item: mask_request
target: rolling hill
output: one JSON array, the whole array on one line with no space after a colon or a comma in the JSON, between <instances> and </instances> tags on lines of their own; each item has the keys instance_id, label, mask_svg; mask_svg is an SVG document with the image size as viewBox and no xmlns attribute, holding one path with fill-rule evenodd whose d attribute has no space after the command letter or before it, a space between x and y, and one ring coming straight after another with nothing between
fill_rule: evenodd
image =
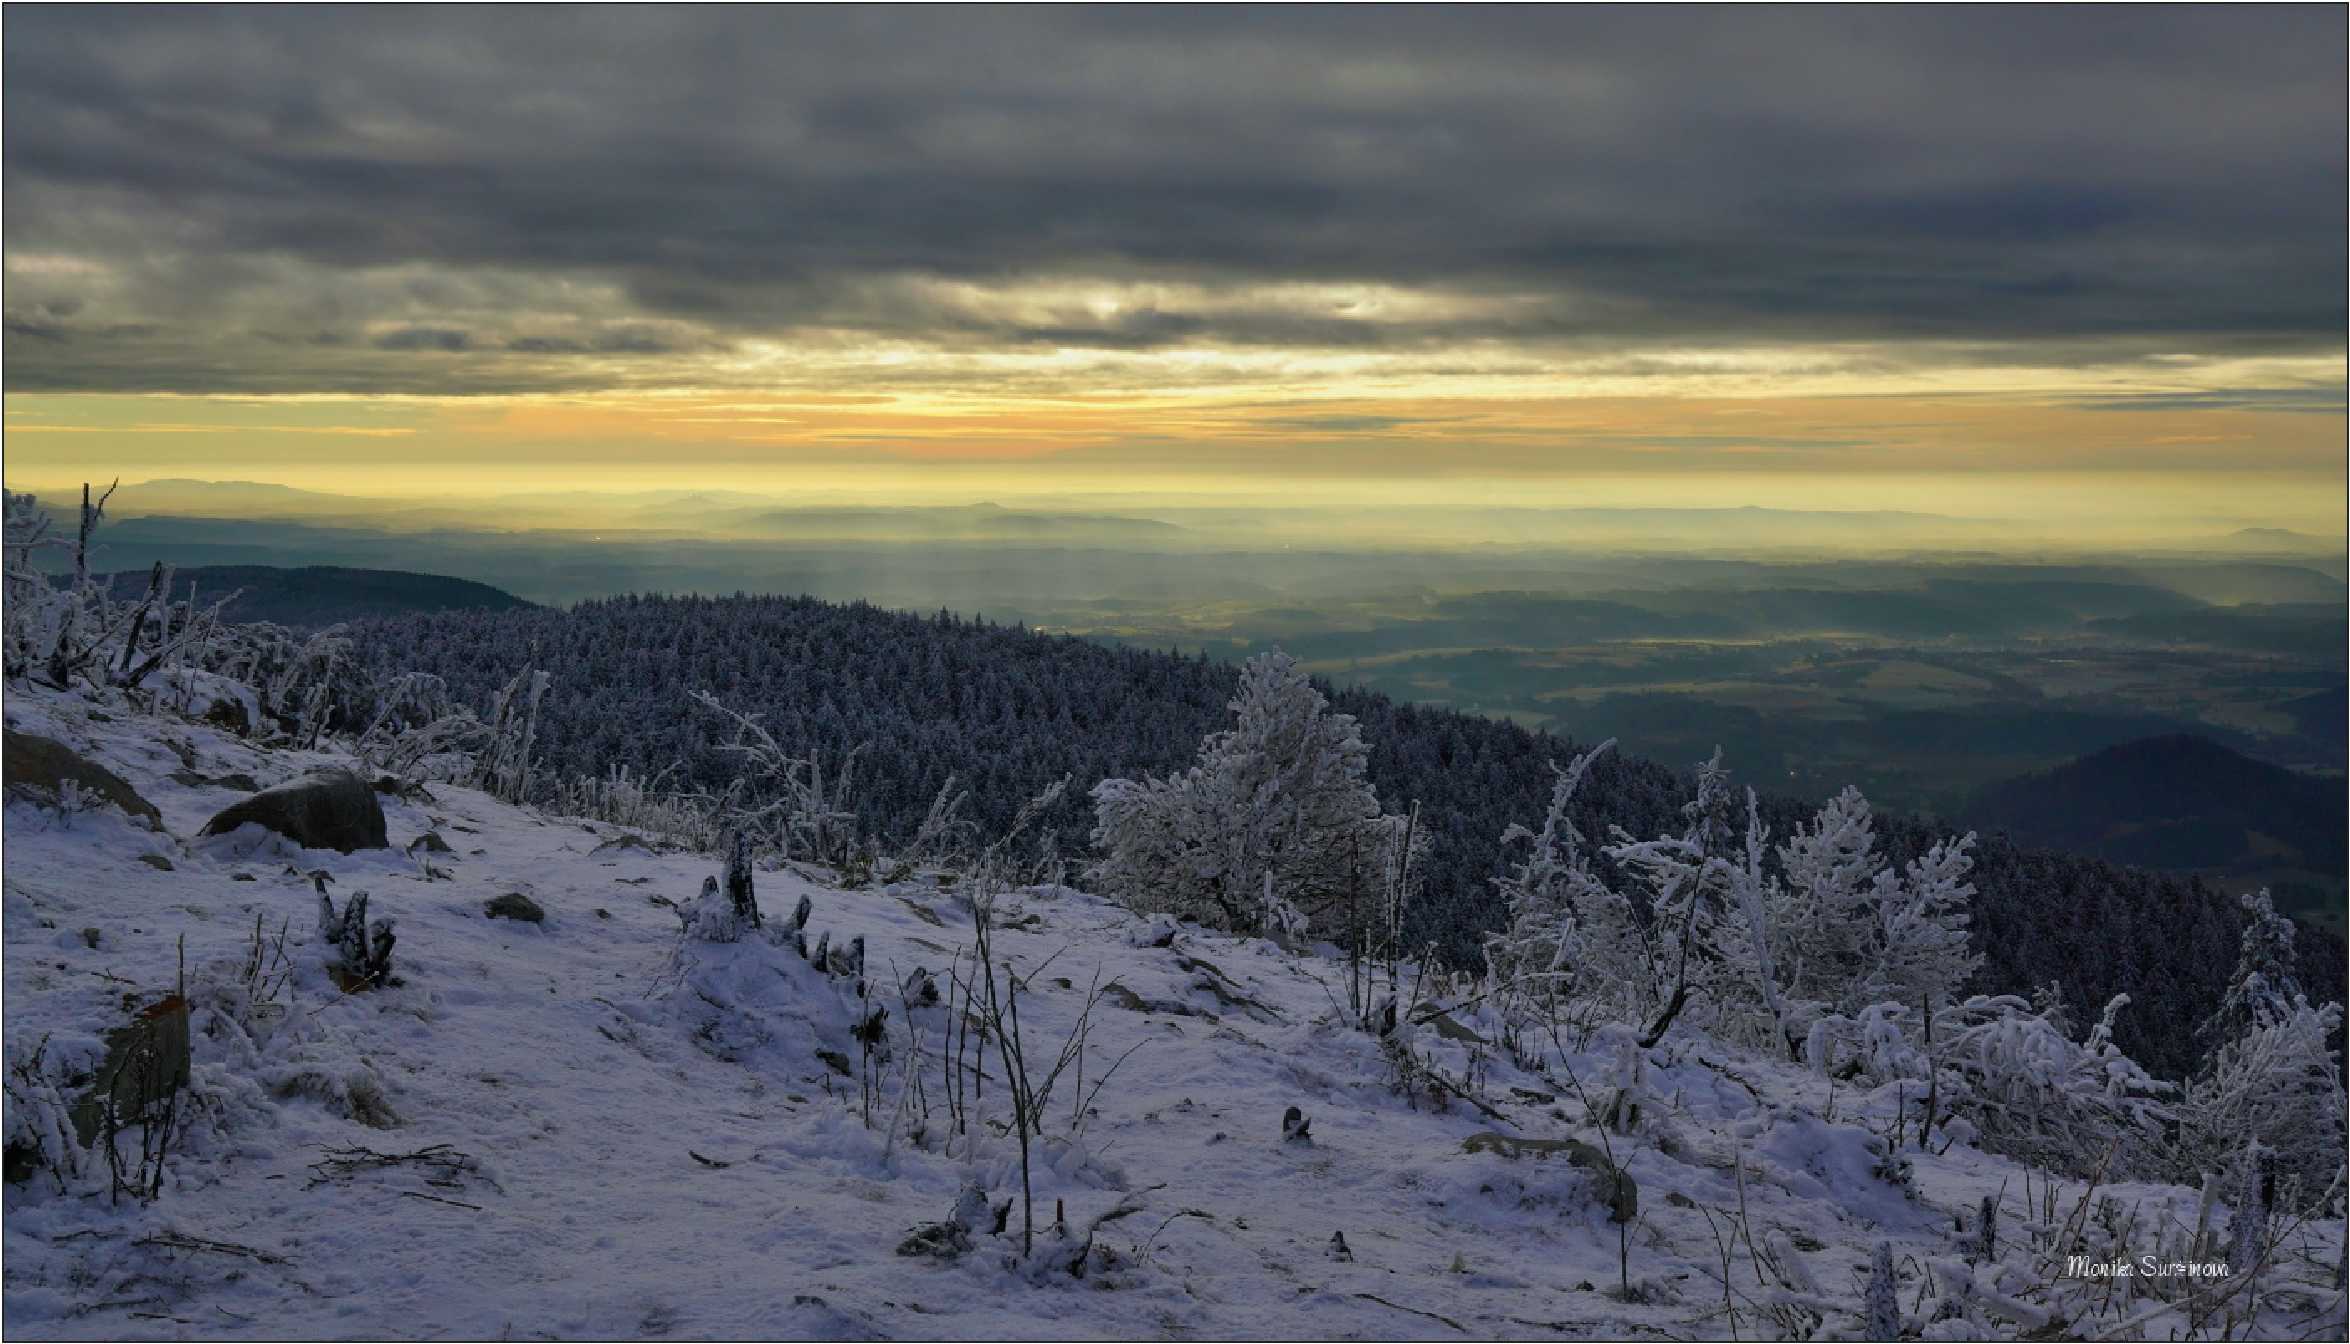
<instances>
[{"instance_id":1,"label":"rolling hill","mask_svg":"<svg viewBox=\"0 0 2350 1344\"><path fill-rule=\"evenodd\" d=\"M2333 923L2339 926L2344 854L2345 783L2341 778L2306 775L2246 757L2202 736L2177 734L2144 739L2097 751L2054 769L2012 779L1982 790L1967 815L1982 828L2003 831L2020 843L2052 847L2137 866L2261 882L2279 888L2280 905L2311 913L2308 888L2329 896Z\"/></svg>"}]
</instances>

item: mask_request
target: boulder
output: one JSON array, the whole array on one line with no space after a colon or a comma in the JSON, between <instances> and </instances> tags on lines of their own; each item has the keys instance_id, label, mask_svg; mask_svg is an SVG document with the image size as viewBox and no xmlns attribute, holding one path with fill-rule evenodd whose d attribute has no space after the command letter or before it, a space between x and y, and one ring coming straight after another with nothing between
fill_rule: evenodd
<instances>
[{"instance_id":1,"label":"boulder","mask_svg":"<svg viewBox=\"0 0 2350 1344\"><path fill-rule=\"evenodd\" d=\"M139 795L125 780L54 739L7 729L0 745L0 778L11 796L24 792L43 802L52 803L61 795L64 783L71 781L80 793L104 800L131 816L144 818L159 830L162 823L158 809Z\"/></svg>"},{"instance_id":2,"label":"boulder","mask_svg":"<svg viewBox=\"0 0 2350 1344\"><path fill-rule=\"evenodd\" d=\"M212 702L200 715L202 721L224 729L240 736L250 736L254 726L250 714L243 702L234 698L224 697Z\"/></svg>"},{"instance_id":3,"label":"boulder","mask_svg":"<svg viewBox=\"0 0 2350 1344\"><path fill-rule=\"evenodd\" d=\"M543 908L530 898L520 893L508 892L485 903L485 912L488 918L507 918L536 924L543 922L545 915Z\"/></svg>"},{"instance_id":4,"label":"boulder","mask_svg":"<svg viewBox=\"0 0 2350 1344\"><path fill-rule=\"evenodd\" d=\"M1448 1014L1440 1010L1433 1010L1414 1018L1420 1023L1433 1027L1439 1036L1445 1039L1480 1045L1491 1045L1489 1041L1476 1032L1464 1026Z\"/></svg>"},{"instance_id":5,"label":"boulder","mask_svg":"<svg viewBox=\"0 0 2350 1344\"><path fill-rule=\"evenodd\" d=\"M71 1119L78 1139L86 1148L105 1132L110 1118L117 1126L142 1122L150 1109L190 1082L189 1010L186 1001L173 994L143 1010L129 1025L108 1031L106 1055L91 1087L72 1108Z\"/></svg>"},{"instance_id":6,"label":"boulder","mask_svg":"<svg viewBox=\"0 0 2350 1344\"><path fill-rule=\"evenodd\" d=\"M369 783L347 770L333 769L319 772L253 795L214 816L203 829L202 835L222 835L248 823L258 824L311 849L332 849L339 852L388 847L384 814Z\"/></svg>"},{"instance_id":7,"label":"boulder","mask_svg":"<svg viewBox=\"0 0 2350 1344\"><path fill-rule=\"evenodd\" d=\"M1610 1161L1602 1148L1573 1138L1525 1138L1489 1131L1471 1135L1462 1146L1469 1153L1492 1152L1511 1159L1530 1156L1539 1160L1562 1154L1570 1164L1590 1171L1598 1199L1609 1208L1611 1221L1629 1224L1638 1214L1638 1187L1634 1178Z\"/></svg>"}]
</instances>

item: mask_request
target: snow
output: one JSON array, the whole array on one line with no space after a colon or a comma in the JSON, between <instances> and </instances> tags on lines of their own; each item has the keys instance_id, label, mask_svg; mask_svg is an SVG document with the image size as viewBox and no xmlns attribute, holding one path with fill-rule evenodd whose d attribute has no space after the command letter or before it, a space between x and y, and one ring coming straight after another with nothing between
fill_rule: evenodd
<instances>
[{"instance_id":1,"label":"snow","mask_svg":"<svg viewBox=\"0 0 2350 1344\"><path fill-rule=\"evenodd\" d=\"M348 855L302 850L261 832L187 841L236 792L173 780L242 770L266 787L346 757L258 748L211 726L34 690L9 697L9 726L62 739L123 776L163 812L162 835L103 810L70 815L17 801L5 808L5 1010L10 1061L39 1041L87 1056L125 1011L187 984L195 1010L194 1113L157 1200L110 1202L103 1173L60 1193L45 1174L5 1190L5 1324L13 1337L1577 1338L1728 1337L1720 1230L1736 1218L1786 1271L1771 1293L1733 1238L1731 1288L1741 1338L1779 1334L1812 1316L1825 1333L1861 1331L1872 1253L1888 1242L1905 1313L1931 1273L2002 1329L2044 1321L2052 1299L2021 1280L2034 1198L2053 1187L2060 1222L2085 1192L1962 1145L1885 1160L1894 1096L1856 1095L1802 1066L1680 1033L1637 1060L1647 1120L1638 1134L1604 1134L1589 1120L1626 1038L1602 1032L1546 1076L1514 1066L1495 1018L1476 1009L1399 1029L1396 1040L1478 1104L1426 1087L1401 1096L1388 1048L1346 1021L1343 964L1126 910L1065 886L1008 892L997 909L996 949L1027 983L1019 1005L1032 1066L1070 1036L1099 973L1082 1076L1051 1092L1033 1182L1040 1250L1058 1204L1078 1231L1104 1216L1084 1278L1017 1258L1020 1168L991 1051L977 1142L948 1134L945 1006L905 1006L894 988L921 967L941 981L972 939L965 882L930 872L893 885L841 891L796 866L755 875L766 926L726 942L682 938L680 914L723 863L436 782L428 799L383 796L392 848ZM313 872L397 923L396 985L344 994L329 978ZM1587 1166L1463 1148L1473 1134L1605 1142L1639 1186L1639 1220L1620 1241ZM897 1255L909 1232L952 1217L972 1184L1013 1206L1008 1237L981 1225L957 1259ZM809 945L864 939L867 999L772 935L806 896ZM293 963L274 1005L239 996L256 917ZM2007 1267L1968 1266L1964 1232L1984 1196L2002 1201ZM885 1005L891 1057L867 1106L855 1023ZM2104 1194L2193 1224L2195 1191L2124 1185ZM539 903L544 923L485 918L484 902L513 891ZM2340 1221L2308 1224L2308 1253L2322 1269L2341 1246ZM910 1012L928 1117L903 1092ZM1311 1119L1311 1142L1283 1142L1280 1117L1293 1104ZM436 1159L352 1166L353 1149ZM429 830L455 852L406 853Z\"/></svg>"}]
</instances>

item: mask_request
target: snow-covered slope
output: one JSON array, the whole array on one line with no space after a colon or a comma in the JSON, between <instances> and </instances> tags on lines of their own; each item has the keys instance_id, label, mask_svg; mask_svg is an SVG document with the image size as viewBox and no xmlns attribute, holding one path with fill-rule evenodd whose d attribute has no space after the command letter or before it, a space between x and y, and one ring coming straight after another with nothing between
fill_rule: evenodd
<instances>
[{"instance_id":1,"label":"snow-covered slope","mask_svg":"<svg viewBox=\"0 0 2350 1344\"><path fill-rule=\"evenodd\" d=\"M846 891L784 869L756 875L770 921L810 900L809 941L865 939L867 980L888 1007L889 1062L869 1068L850 1032L863 1010L852 985L766 939L687 941L678 914L719 864L446 785L385 802L392 849L347 855L296 849L253 832L190 840L239 791L200 782L240 771L266 786L336 758L259 749L209 727L36 692L9 698L10 727L61 739L124 777L163 813L164 834L106 812L8 804L5 837L6 1037L12 1066L43 1039L66 1058L182 980L194 1005L192 1099L158 1199L109 1201L103 1162L77 1182L41 1174L6 1189L5 1325L15 1337L1738 1337L1860 1334L1871 1252L1890 1242L1909 1329L1949 1338L2021 1330L2162 1335L2185 1320L2133 1285L2051 1285L2060 1236L2118 1258L2169 1245L2147 1230L2198 1222L2196 1191L2051 1180L1971 1149L1888 1152L1892 1099L1841 1095L1829 1079L1691 1039L1646 1053L1642 1123L1604 1136L1593 1115L1630 1067L1604 1033L1534 1072L1516 1067L1475 1004L1382 1041L1348 1023L1343 965L1257 941L1162 925L1064 887L1010 892L998 906L997 953L1027 984L1019 1006L1030 1067L1042 1080L1099 984L1082 1054L1050 1092L1033 1186L1040 1246L1059 1206L1077 1235L1101 1218L1080 1278L1043 1255L1018 1263L1021 1177L1000 1065L989 1053L971 1134L953 1134L947 1008L899 1002L894 985L924 967L941 981L972 941L969 905L942 875ZM330 982L315 871L397 921L396 985L347 994ZM2295 1244L2309 1291L2277 1293L2264 1332L2340 1331L2341 1297L2323 1290L2342 1239L2336 1223L2303 1227ZM1601 1196L1605 1170L1495 1150L1486 1134L1602 1143L1637 1184L1638 1218L1622 1233ZM898 1254L910 1232L945 1219L972 1183L1013 1211L957 1259ZM256 923L284 940L291 976L267 1005L240 985ZM2002 1209L1994 1259L1970 1268L1965 1247L1987 1196ZM543 924L487 918L484 903L512 892L544 908ZM1395 1059L1406 1050L1447 1081L1403 1089ZM1310 1141L1283 1139L1288 1106L1310 1118ZM407 851L429 831L451 852Z\"/></svg>"}]
</instances>

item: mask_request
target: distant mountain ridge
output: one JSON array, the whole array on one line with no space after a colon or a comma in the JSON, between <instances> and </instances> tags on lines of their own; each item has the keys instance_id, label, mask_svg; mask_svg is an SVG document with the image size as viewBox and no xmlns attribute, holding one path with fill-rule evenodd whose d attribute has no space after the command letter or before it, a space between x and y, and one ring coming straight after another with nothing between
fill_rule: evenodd
<instances>
[{"instance_id":1,"label":"distant mountain ridge","mask_svg":"<svg viewBox=\"0 0 2350 1344\"><path fill-rule=\"evenodd\" d=\"M501 589L465 579L406 571L332 566L285 567L252 565L180 567L173 574L174 593L184 599L193 581L200 606L235 593L224 613L227 619L240 622L266 621L284 625L314 627L349 621L433 611L464 610L504 611L536 605ZM149 571L131 570L106 575L117 597L136 597L149 583Z\"/></svg>"}]
</instances>

